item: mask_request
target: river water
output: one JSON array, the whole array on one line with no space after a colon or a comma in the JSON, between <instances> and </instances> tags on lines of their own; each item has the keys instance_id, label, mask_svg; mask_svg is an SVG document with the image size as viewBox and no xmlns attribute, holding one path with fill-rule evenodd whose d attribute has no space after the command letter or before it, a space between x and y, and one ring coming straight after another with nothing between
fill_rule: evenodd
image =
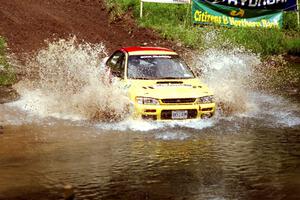
<instances>
[{"instance_id":1,"label":"river water","mask_svg":"<svg viewBox=\"0 0 300 200\"><path fill-rule=\"evenodd\" d=\"M203 55L207 63L200 57L194 60L202 59L202 78L214 91L221 108L213 119L184 122L148 122L130 119L126 116L119 120L107 115L107 109L120 117L126 106L125 100L120 100L123 94L114 86L107 86L95 79L99 74L80 68L80 76L75 76L79 71L75 70L88 62L90 66L97 66L100 62L90 62L91 58L96 58L101 50L97 47L86 47L73 48L73 44L57 50L63 45L54 44L44 51L33 63L47 67L47 71L40 70L40 82L30 83L21 81L16 87L21 95L21 100L0 106L0 123L5 127L0 135L0 199L63 199L63 186L70 184L75 188L76 199L212 199L216 200L231 199L300 199L300 105L298 97L247 87L250 83L248 78L254 76L250 66L260 62L257 57L250 54L230 52L224 56L209 56L211 52ZM49 65L48 61L57 56L54 52L64 53L64 62L58 61L61 68L55 68L57 63ZM56 73L56 83L50 73L58 70L63 76ZM71 55L80 55L80 59L67 59ZM86 95L98 91L100 96ZM42 59L49 55L46 65ZM113 95L103 96L108 90ZM109 102L118 103L119 109ZM71 89L80 88L74 92L68 93ZM76 66L64 71L69 66ZM83 76L86 82L79 78ZM67 77L67 83L62 77ZM94 113L95 108L100 112Z\"/></svg>"}]
</instances>

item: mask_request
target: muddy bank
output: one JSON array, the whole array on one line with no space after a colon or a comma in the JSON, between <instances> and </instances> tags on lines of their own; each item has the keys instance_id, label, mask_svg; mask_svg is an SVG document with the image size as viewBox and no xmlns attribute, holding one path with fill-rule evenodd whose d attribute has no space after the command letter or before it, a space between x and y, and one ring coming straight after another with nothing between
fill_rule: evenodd
<instances>
[{"instance_id":1,"label":"muddy bank","mask_svg":"<svg viewBox=\"0 0 300 200\"><path fill-rule=\"evenodd\" d=\"M19 100L19 95L16 91L16 90L12 88L12 85L8 85L4 86L0 86L0 104L6 103L17 100L18 98Z\"/></svg>"},{"instance_id":2,"label":"muddy bank","mask_svg":"<svg viewBox=\"0 0 300 200\"><path fill-rule=\"evenodd\" d=\"M6 38L9 54L22 63L20 69L17 69L18 79L22 79L22 71L27 70L24 64L28 58L32 57L40 50L47 47L49 42L76 37L79 43L104 44L109 54L120 47L138 45L161 46L176 49L179 53L187 55L189 51L174 42L166 40L153 31L148 29L137 27L130 10L122 18L113 19L110 15L110 11L106 9L105 0L26 0L22 1L16 0L0 0L1 9L0 10L0 36ZM4 103L18 99L19 96L11 86L0 86L0 103Z\"/></svg>"},{"instance_id":3,"label":"muddy bank","mask_svg":"<svg viewBox=\"0 0 300 200\"><path fill-rule=\"evenodd\" d=\"M80 42L82 40L92 43L98 43L103 42L110 52L124 46L139 45L144 44L157 46L176 47L176 43L167 41L151 30L137 27L129 10L122 18L112 19L109 12L106 8L104 0L25 0L21 1L17 0L0 0L1 9L0 12L0 34L7 39L8 45L10 51L17 54L32 53L45 46L45 40L51 41L56 39L67 38L71 36L76 36Z\"/></svg>"},{"instance_id":4,"label":"muddy bank","mask_svg":"<svg viewBox=\"0 0 300 200\"><path fill-rule=\"evenodd\" d=\"M288 54L284 56L285 60L288 62L295 63L299 63L300 65L300 55L297 56L293 55L288 55Z\"/></svg>"}]
</instances>

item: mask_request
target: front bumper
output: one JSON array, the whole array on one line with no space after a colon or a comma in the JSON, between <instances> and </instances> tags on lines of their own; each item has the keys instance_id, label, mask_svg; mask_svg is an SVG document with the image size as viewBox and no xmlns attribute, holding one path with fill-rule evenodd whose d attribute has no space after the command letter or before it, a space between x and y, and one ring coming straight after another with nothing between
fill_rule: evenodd
<instances>
[{"instance_id":1,"label":"front bumper","mask_svg":"<svg viewBox=\"0 0 300 200\"><path fill-rule=\"evenodd\" d=\"M215 103L210 103L206 104L195 104L181 105L183 104L177 105L150 105L134 104L134 116L135 118L139 118L153 120L175 120L173 119L172 118L172 111L187 111L187 118L179 119L175 119L178 120L196 119L199 118L208 118L213 116L215 112L215 107L216 107Z\"/></svg>"}]
</instances>

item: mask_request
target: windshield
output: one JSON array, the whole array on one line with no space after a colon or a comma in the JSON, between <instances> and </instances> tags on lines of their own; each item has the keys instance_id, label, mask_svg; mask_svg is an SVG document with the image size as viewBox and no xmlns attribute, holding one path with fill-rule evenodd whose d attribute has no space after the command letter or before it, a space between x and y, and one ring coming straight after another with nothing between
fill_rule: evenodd
<instances>
[{"instance_id":1,"label":"windshield","mask_svg":"<svg viewBox=\"0 0 300 200\"><path fill-rule=\"evenodd\" d=\"M145 55L137 55L135 56L129 56L128 61L127 77L130 79L179 79L194 78L194 75L187 65L176 55L149 55L151 56Z\"/></svg>"}]
</instances>

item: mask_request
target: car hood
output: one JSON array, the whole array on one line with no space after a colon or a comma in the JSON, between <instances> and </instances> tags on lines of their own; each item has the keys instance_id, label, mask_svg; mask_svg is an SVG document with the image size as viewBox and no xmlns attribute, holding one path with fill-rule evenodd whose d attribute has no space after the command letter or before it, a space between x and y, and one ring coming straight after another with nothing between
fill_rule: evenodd
<instances>
[{"instance_id":1,"label":"car hood","mask_svg":"<svg viewBox=\"0 0 300 200\"><path fill-rule=\"evenodd\" d=\"M195 98L205 96L212 95L212 93L207 86L202 83L199 79L178 79L174 80L130 80L126 83L128 90L130 98L133 99L138 96L149 97L160 99L177 98Z\"/></svg>"}]
</instances>

